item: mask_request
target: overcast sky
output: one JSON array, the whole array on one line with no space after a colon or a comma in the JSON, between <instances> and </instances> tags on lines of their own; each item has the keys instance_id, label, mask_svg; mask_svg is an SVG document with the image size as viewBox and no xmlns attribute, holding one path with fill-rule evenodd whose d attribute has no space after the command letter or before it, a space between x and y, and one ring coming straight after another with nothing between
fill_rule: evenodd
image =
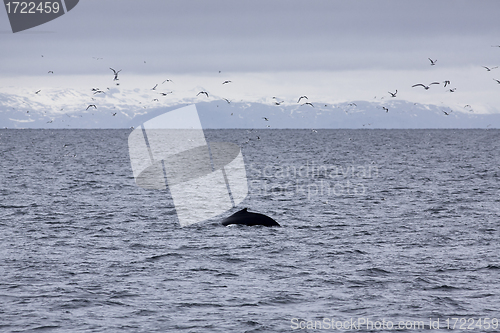
<instances>
[{"instance_id":1,"label":"overcast sky","mask_svg":"<svg viewBox=\"0 0 500 333\"><path fill-rule=\"evenodd\" d=\"M500 68L489 72L481 66L493 67L500 64L500 47L491 47L500 44L500 1L419 0L415 1L339 1L331 0L319 1L277 0L247 1L81 0L75 8L60 18L23 32L12 34L5 9L0 11L0 89L23 87L59 88L63 87L88 88L95 82L112 79L111 67L122 70L120 77L123 89L145 88L167 78L174 80L176 93L188 95L199 89L219 92L221 80L232 80L231 95L236 98L260 101L275 95L291 100L302 94L310 94L314 99L329 102L389 97L388 92L398 90L398 98L421 103L445 103L455 106L473 104L483 112L500 112L500 85L493 80L500 79ZM447 92L444 88L425 90L411 84L450 80L455 93ZM428 58L437 59L436 66L431 66ZM51 76L46 75L49 70L55 73Z\"/></svg>"}]
</instances>

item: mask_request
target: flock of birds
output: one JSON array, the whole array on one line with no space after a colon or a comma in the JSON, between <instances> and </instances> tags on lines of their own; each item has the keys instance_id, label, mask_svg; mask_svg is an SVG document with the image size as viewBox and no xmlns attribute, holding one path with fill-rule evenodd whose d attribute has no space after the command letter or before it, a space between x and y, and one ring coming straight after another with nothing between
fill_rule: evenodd
<instances>
[{"instance_id":1,"label":"flock of birds","mask_svg":"<svg viewBox=\"0 0 500 333\"><path fill-rule=\"evenodd\" d=\"M417 83L411 86L413 88L417 87L421 87L425 90L429 90L432 85L439 85L443 84L445 88L451 84L450 80L445 80L441 82L434 81L428 84L421 83ZM388 93L392 98L396 98L398 93L396 88L394 92L388 91ZM431 66L436 66L437 59L428 58ZM489 72L493 70L498 68L498 66L491 67L481 66ZM302 99L308 100L307 96L303 95L298 98L297 103L300 103ZM472 111L472 107L468 104L463 107L468 111ZM275 99L274 105L281 105L284 101L277 102L276 97L272 97ZM451 109L447 111L441 110L447 117L452 111ZM448 88L447 92L454 93L457 88ZM389 112L389 108L385 106L381 106L383 110L387 113ZM300 105L308 105L314 107L314 105L310 102L306 102ZM347 104L352 107L358 106L354 103ZM496 79L492 79L499 84L500 84L500 80ZM492 45L492 47L500 47L500 45ZM267 121L270 120L266 117L263 118Z\"/></svg>"},{"instance_id":2,"label":"flock of birds","mask_svg":"<svg viewBox=\"0 0 500 333\"><path fill-rule=\"evenodd\" d=\"M122 72L122 69L116 70L110 67L109 69L113 72L113 82L119 87L120 83L114 81L119 81L119 73ZM105 94L106 92L98 88L92 88L91 91L93 95L100 94ZM195 96L205 95L208 99L210 96L207 91L199 91ZM85 111L87 111L92 108L97 111L97 104L88 104ZM162 96L166 96L173 93L173 91L166 92L158 92ZM169 79L165 79L161 84L169 83L167 82L173 83L173 80ZM222 86L228 84L232 82L231 80L226 80L222 82ZM158 88L159 84L156 84L150 89L154 91ZM112 112L110 115L115 116L119 113L115 112ZM223 98L223 100L230 104L230 100ZM34 93L38 95L42 90L38 90ZM159 101L159 99L155 98L151 101L155 102ZM104 58L99 58L94 57L92 59L101 60ZM54 71L48 71L48 74L54 74ZM53 118L46 123L53 123ZM109 86L106 90L110 90ZM93 97L92 100L96 100ZM71 116L65 114L69 117ZM221 73L221 71L218 72ZM29 113L29 111L26 112Z\"/></svg>"},{"instance_id":3,"label":"flock of birds","mask_svg":"<svg viewBox=\"0 0 500 333\"><path fill-rule=\"evenodd\" d=\"M429 90L432 85L439 85L443 84L445 88L451 83L450 80L445 80L441 82L434 81L428 84L418 83L412 85L412 88L421 87L425 90ZM481 67L485 69L489 72L493 70L498 68L498 66L491 67L483 66ZM394 92L388 91L390 97L395 98L398 92L397 88ZM431 66L435 66L437 62L437 59L434 60L428 57ZM440 110L447 116L452 112L451 110L445 111L446 110ZM468 104L464 106L464 109L471 111L472 107ZM446 91L451 93L455 92L457 88L450 88ZM390 110L386 107L382 105L382 109L387 112ZM500 84L500 80L494 79L493 80ZM500 47L500 45L492 46L493 47Z\"/></svg>"},{"instance_id":4,"label":"flock of birds","mask_svg":"<svg viewBox=\"0 0 500 333\"><path fill-rule=\"evenodd\" d=\"M410 87L415 88L421 87L425 91L429 90L433 85L438 86L443 84L444 88L448 87L451 83L450 80L445 80L440 82L434 81L427 84L423 83L416 83ZM305 106L315 107L306 95L300 95L295 103ZM120 80L119 75L122 71L122 69L117 70L111 67L108 68L112 71L112 80L116 85L120 85L119 80ZM205 90L201 90L196 95L196 97L203 96L207 98L211 98L209 92ZM106 94L106 91L96 88L92 88L91 91L93 95ZM84 111L87 111L90 109L97 110L99 106L95 103L89 103ZM286 102L275 97L272 97L273 104L279 106ZM498 68L498 66L489 67L487 66L482 66L487 72L491 72ZM394 92L388 91L389 96L392 98L396 98L398 94L398 88ZM431 66L436 66L437 63L437 59L428 58ZM168 91L166 92L159 92L157 93L163 97L173 93L173 91ZM222 81L222 85L226 85L232 83L231 79ZM166 83L173 83L173 80L169 79L165 79L161 84L162 85ZM159 85L157 82L151 89L151 90L156 92ZM449 88L445 91L452 93L455 92L457 88ZM463 107L468 111L472 111L472 107L468 104ZM390 109L386 106L380 106L387 114ZM440 110L447 116L452 112L450 108L448 111ZM349 107L356 107L356 103L349 103ZM119 112L111 112L111 116L116 116ZM38 90L34 92L36 96L43 90ZM221 99L230 104L230 100L226 98ZM500 85L500 80L494 78L493 80ZM158 102L159 98L154 98L151 102ZM269 117L263 117L264 121L269 121ZM52 123L55 119L51 119L46 123ZM55 74L52 70L47 73L50 74ZM492 45L492 47L500 47L500 45ZM97 60L102 60L103 58L93 58ZM92 96L92 101L96 101L95 100ZM68 117L71 117L67 114Z\"/></svg>"}]
</instances>

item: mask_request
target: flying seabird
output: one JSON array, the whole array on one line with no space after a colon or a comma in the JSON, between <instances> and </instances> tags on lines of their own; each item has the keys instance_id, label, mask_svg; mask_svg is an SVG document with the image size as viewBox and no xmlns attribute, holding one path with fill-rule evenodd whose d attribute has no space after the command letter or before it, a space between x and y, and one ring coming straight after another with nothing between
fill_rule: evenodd
<instances>
[{"instance_id":1,"label":"flying seabird","mask_svg":"<svg viewBox=\"0 0 500 333\"><path fill-rule=\"evenodd\" d=\"M441 110L444 114L448 116L449 114L449 113L443 110ZM450 112L451 112L451 111L450 110Z\"/></svg>"},{"instance_id":2,"label":"flying seabird","mask_svg":"<svg viewBox=\"0 0 500 333\"><path fill-rule=\"evenodd\" d=\"M354 103L350 103L347 105L352 106L357 106L357 104L353 102Z\"/></svg>"},{"instance_id":3,"label":"flying seabird","mask_svg":"<svg viewBox=\"0 0 500 333\"><path fill-rule=\"evenodd\" d=\"M386 111L386 113L390 110L388 108L383 106L382 108Z\"/></svg>"},{"instance_id":4,"label":"flying seabird","mask_svg":"<svg viewBox=\"0 0 500 333\"><path fill-rule=\"evenodd\" d=\"M442 83L444 83L444 87L445 87L450 84L450 81L448 80L446 80Z\"/></svg>"},{"instance_id":5,"label":"flying seabird","mask_svg":"<svg viewBox=\"0 0 500 333\"><path fill-rule=\"evenodd\" d=\"M308 97L304 95L305 96L300 96L297 102L298 104L302 98L308 99Z\"/></svg>"},{"instance_id":6,"label":"flying seabird","mask_svg":"<svg viewBox=\"0 0 500 333\"><path fill-rule=\"evenodd\" d=\"M500 84L500 80L494 79L492 80L496 81L499 85Z\"/></svg>"},{"instance_id":7,"label":"flying seabird","mask_svg":"<svg viewBox=\"0 0 500 333\"><path fill-rule=\"evenodd\" d=\"M112 113L112 116L116 116L117 113L115 112L116 113Z\"/></svg>"},{"instance_id":8,"label":"flying seabird","mask_svg":"<svg viewBox=\"0 0 500 333\"><path fill-rule=\"evenodd\" d=\"M34 93L37 94L42 91L40 90L39 90Z\"/></svg>"},{"instance_id":9,"label":"flying seabird","mask_svg":"<svg viewBox=\"0 0 500 333\"><path fill-rule=\"evenodd\" d=\"M110 68L114 73L114 81L117 80L118 80L118 73L122 71L120 70L117 71L112 68Z\"/></svg>"},{"instance_id":10,"label":"flying seabird","mask_svg":"<svg viewBox=\"0 0 500 333\"><path fill-rule=\"evenodd\" d=\"M173 81L169 79L167 79L163 81L162 84L164 84L166 82L172 82L173 84Z\"/></svg>"},{"instance_id":11,"label":"flying seabird","mask_svg":"<svg viewBox=\"0 0 500 333\"><path fill-rule=\"evenodd\" d=\"M156 99L151 100L154 101L159 101L159 100L155 98Z\"/></svg>"},{"instance_id":12,"label":"flying seabird","mask_svg":"<svg viewBox=\"0 0 500 333\"><path fill-rule=\"evenodd\" d=\"M265 121L269 121L268 118L264 117L262 117Z\"/></svg>"},{"instance_id":13,"label":"flying seabird","mask_svg":"<svg viewBox=\"0 0 500 333\"><path fill-rule=\"evenodd\" d=\"M158 85L157 83L151 90L156 90L156 88Z\"/></svg>"},{"instance_id":14,"label":"flying seabird","mask_svg":"<svg viewBox=\"0 0 500 333\"><path fill-rule=\"evenodd\" d=\"M201 94L205 94L208 98L209 96L208 92L204 91L200 91L196 96L200 95Z\"/></svg>"},{"instance_id":15,"label":"flying seabird","mask_svg":"<svg viewBox=\"0 0 500 333\"><path fill-rule=\"evenodd\" d=\"M396 91L393 93L389 91L388 93L392 96L390 97L396 97L396 95L398 91L396 88Z\"/></svg>"},{"instance_id":16,"label":"flying seabird","mask_svg":"<svg viewBox=\"0 0 500 333\"><path fill-rule=\"evenodd\" d=\"M106 93L104 91L100 90L96 90L94 93L94 95L100 93Z\"/></svg>"},{"instance_id":17,"label":"flying seabird","mask_svg":"<svg viewBox=\"0 0 500 333\"><path fill-rule=\"evenodd\" d=\"M222 83L223 84L231 83L233 81L227 80Z\"/></svg>"},{"instance_id":18,"label":"flying seabird","mask_svg":"<svg viewBox=\"0 0 500 333\"><path fill-rule=\"evenodd\" d=\"M47 72L53 74L55 72L51 71L49 71Z\"/></svg>"},{"instance_id":19,"label":"flying seabird","mask_svg":"<svg viewBox=\"0 0 500 333\"><path fill-rule=\"evenodd\" d=\"M412 87L420 86L424 87L425 90L428 90L429 89L431 85L436 84L441 84L438 82L433 82L431 83L427 86L423 84L420 83L418 84L413 85Z\"/></svg>"},{"instance_id":20,"label":"flying seabird","mask_svg":"<svg viewBox=\"0 0 500 333\"><path fill-rule=\"evenodd\" d=\"M309 105L313 107L315 106L311 103L309 102L307 102L301 105L301 106L305 105Z\"/></svg>"},{"instance_id":21,"label":"flying seabird","mask_svg":"<svg viewBox=\"0 0 500 333\"><path fill-rule=\"evenodd\" d=\"M435 64L437 61L437 59L435 60L430 59L432 58L428 58L431 63L431 65L435 65Z\"/></svg>"},{"instance_id":22,"label":"flying seabird","mask_svg":"<svg viewBox=\"0 0 500 333\"><path fill-rule=\"evenodd\" d=\"M95 104L90 104L92 105L87 105L89 106L85 109L87 110L91 107L94 107L96 110L97 108Z\"/></svg>"},{"instance_id":23,"label":"flying seabird","mask_svg":"<svg viewBox=\"0 0 500 333\"><path fill-rule=\"evenodd\" d=\"M455 92L456 88L454 88L452 89L447 90L450 92Z\"/></svg>"},{"instance_id":24,"label":"flying seabird","mask_svg":"<svg viewBox=\"0 0 500 333\"><path fill-rule=\"evenodd\" d=\"M229 105L230 103L230 101L228 99L224 98L222 99L225 100Z\"/></svg>"},{"instance_id":25,"label":"flying seabird","mask_svg":"<svg viewBox=\"0 0 500 333\"><path fill-rule=\"evenodd\" d=\"M160 94L163 96L167 96L169 94L174 93L172 91L170 92L166 92L168 93L161 92Z\"/></svg>"},{"instance_id":26,"label":"flying seabird","mask_svg":"<svg viewBox=\"0 0 500 333\"><path fill-rule=\"evenodd\" d=\"M484 68L488 71L490 71L494 69L498 68L498 66L492 67L490 68L485 66L481 66Z\"/></svg>"},{"instance_id":27,"label":"flying seabird","mask_svg":"<svg viewBox=\"0 0 500 333\"><path fill-rule=\"evenodd\" d=\"M467 105L464 106L464 108L470 112L473 112L473 110L471 106L467 104Z\"/></svg>"}]
</instances>

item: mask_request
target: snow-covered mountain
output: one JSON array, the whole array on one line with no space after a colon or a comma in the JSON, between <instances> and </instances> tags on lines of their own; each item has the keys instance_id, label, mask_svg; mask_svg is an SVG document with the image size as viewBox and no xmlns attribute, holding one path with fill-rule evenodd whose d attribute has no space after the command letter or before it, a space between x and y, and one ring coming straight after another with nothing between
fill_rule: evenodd
<instances>
[{"instance_id":1,"label":"snow-covered mountain","mask_svg":"<svg viewBox=\"0 0 500 333\"><path fill-rule=\"evenodd\" d=\"M204 97L181 98L170 92L162 94L156 91L135 89L131 90L108 88L101 90L80 91L71 89L56 89L37 91L0 92L0 128L129 128L170 110L190 104L196 104L204 128L393 128L500 128L500 114L477 114L470 105L458 110L442 105L417 104L402 100L353 101L331 104L315 102L310 104L282 103L272 99L255 102L235 101L229 102L216 96Z\"/></svg>"}]
</instances>

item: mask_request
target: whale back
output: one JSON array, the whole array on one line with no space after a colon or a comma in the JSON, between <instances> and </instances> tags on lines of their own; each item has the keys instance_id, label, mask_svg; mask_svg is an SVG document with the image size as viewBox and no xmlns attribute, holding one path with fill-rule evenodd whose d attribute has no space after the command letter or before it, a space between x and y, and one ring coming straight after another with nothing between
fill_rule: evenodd
<instances>
[{"instance_id":1,"label":"whale back","mask_svg":"<svg viewBox=\"0 0 500 333\"><path fill-rule=\"evenodd\" d=\"M247 207L230 216L221 222L225 226L233 224L250 226L261 225L269 227L276 226L280 226L275 220L263 214L257 213L248 212Z\"/></svg>"}]
</instances>

